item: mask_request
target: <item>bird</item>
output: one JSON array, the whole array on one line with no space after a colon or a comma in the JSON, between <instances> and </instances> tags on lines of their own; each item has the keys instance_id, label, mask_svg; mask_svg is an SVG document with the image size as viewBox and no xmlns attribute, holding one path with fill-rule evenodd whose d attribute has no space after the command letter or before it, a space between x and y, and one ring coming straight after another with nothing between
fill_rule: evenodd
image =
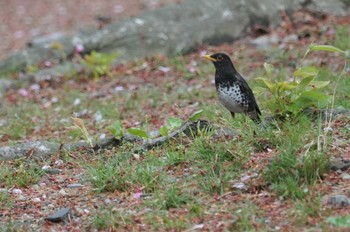
<instances>
[{"instance_id":1,"label":"bird","mask_svg":"<svg viewBox=\"0 0 350 232\"><path fill-rule=\"evenodd\" d=\"M247 83L242 76L238 73L233 64L230 58L227 54L223 53L216 53L211 55L203 55L202 57L213 62L216 70L215 73L215 83L217 95L220 102L226 109L230 111L232 118L234 118L236 113L243 113L247 115L256 123L261 123L261 112L251 89Z\"/></svg>"}]
</instances>

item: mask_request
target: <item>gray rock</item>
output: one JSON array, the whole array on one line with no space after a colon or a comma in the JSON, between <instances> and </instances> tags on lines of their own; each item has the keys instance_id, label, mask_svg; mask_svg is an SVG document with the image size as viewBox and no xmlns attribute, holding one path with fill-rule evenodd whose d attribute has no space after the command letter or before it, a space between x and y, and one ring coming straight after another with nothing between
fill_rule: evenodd
<instances>
[{"instance_id":1,"label":"gray rock","mask_svg":"<svg viewBox=\"0 0 350 232\"><path fill-rule=\"evenodd\" d=\"M58 151L59 151L60 145L60 144L52 142L44 141L36 141L32 142L29 142L17 145L18 146L10 146L0 147L0 160L8 160L17 158L30 154L34 156L42 157L45 156L50 155Z\"/></svg>"},{"instance_id":2,"label":"gray rock","mask_svg":"<svg viewBox=\"0 0 350 232\"><path fill-rule=\"evenodd\" d=\"M350 168L350 161L338 159L333 158L333 159L330 160L330 169L334 171L341 170L341 171L345 171Z\"/></svg>"},{"instance_id":3,"label":"gray rock","mask_svg":"<svg viewBox=\"0 0 350 232\"><path fill-rule=\"evenodd\" d=\"M342 173L341 176L342 179L345 180L350 180L350 174L346 173Z\"/></svg>"},{"instance_id":4,"label":"gray rock","mask_svg":"<svg viewBox=\"0 0 350 232\"><path fill-rule=\"evenodd\" d=\"M8 189L4 188L0 188L0 193L2 193L6 194L10 191Z\"/></svg>"},{"instance_id":5,"label":"gray rock","mask_svg":"<svg viewBox=\"0 0 350 232\"><path fill-rule=\"evenodd\" d=\"M214 5L212 0L201 0L200 5L197 0L187 0L177 4L169 4L162 8L143 12L135 17L107 25L102 29L93 29L85 30L69 36L63 36L59 32L53 35L36 39L31 43L31 47L13 55L0 63L0 72L8 72L18 70L45 60L64 60L73 54L77 45L82 45L86 54L94 50L102 52L117 52L121 55L119 60L127 60L160 54L171 56L190 52L203 43L214 45L232 41L246 35L251 27L257 24L267 27L276 26L279 22L281 10L292 11L299 9L302 1L286 1L282 3L271 0L260 1L256 0L235 1L229 0L217 0ZM304 1L317 10L327 11L339 15L346 15L346 8L342 0L320 0L316 1Z\"/></svg>"},{"instance_id":6,"label":"gray rock","mask_svg":"<svg viewBox=\"0 0 350 232\"><path fill-rule=\"evenodd\" d=\"M48 168L50 169L45 169L43 170L44 172L49 174L54 175L61 173L63 171L61 169L53 168Z\"/></svg>"},{"instance_id":7,"label":"gray rock","mask_svg":"<svg viewBox=\"0 0 350 232\"><path fill-rule=\"evenodd\" d=\"M69 208L63 208L50 215L45 218L45 220L57 223L57 222L61 222L62 221L70 214L71 209Z\"/></svg>"},{"instance_id":8,"label":"gray rock","mask_svg":"<svg viewBox=\"0 0 350 232\"><path fill-rule=\"evenodd\" d=\"M348 197L344 195L333 195L329 197L327 201L327 204L331 205L335 207L341 208L348 207L350 202Z\"/></svg>"},{"instance_id":9,"label":"gray rock","mask_svg":"<svg viewBox=\"0 0 350 232\"><path fill-rule=\"evenodd\" d=\"M67 188L72 188L70 189L76 188L80 188L84 187L84 185L77 183L75 184L71 184L67 185Z\"/></svg>"}]
</instances>

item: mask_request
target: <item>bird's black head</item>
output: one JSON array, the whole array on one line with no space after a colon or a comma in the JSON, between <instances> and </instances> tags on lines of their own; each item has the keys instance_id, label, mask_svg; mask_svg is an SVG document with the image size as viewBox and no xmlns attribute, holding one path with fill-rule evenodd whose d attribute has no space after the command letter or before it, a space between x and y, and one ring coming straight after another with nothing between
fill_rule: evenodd
<instances>
[{"instance_id":1,"label":"bird's black head","mask_svg":"<svg viewBox=\"0 0 350 232\"><path fill-rule=\"evenodd\" d=\"M233 65L229 56L223 53L214 53L216 54L208 55L203 55L203 58L207 59L212 61L216 69L219 70L225 69L225 70L233 68L234 69L235 69Z\"/></svg>"}]
</instances>

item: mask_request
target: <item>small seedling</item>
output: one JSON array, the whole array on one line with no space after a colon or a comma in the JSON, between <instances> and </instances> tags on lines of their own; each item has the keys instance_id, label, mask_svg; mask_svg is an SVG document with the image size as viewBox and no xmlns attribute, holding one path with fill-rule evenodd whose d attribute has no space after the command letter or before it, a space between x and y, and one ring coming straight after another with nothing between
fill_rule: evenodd
<instances>
[{"instance_id":1,"label":"small seedling","mask_svg":"<svg viewBox=\"0 0 350 232\"><path fill-rule=\"evenodd\" d=\"M81 60L81 63L86 66L88 70L92 72L95 79L105 75L110 76L111 76L111 65L114 60L118 57L118 53L107 54L99 53L95 51L92 51L91 54L85 55L83 60Z\"/></svg>"},{"instance_id":2,"label":"small seedling","mask_svg":"<svg viewBox=\"0 0 350 232\"><path fill-rule=\"evenodd\" d=\"M94 147L93 142L86 128L83 120L79 118L72 117L72 119L74 124L75 125L69 128L77 132L89 143L90 147Z\"/></svg>"},{"instance_id":3,"label":"small seedling","mask_svg":"<svg viewBox=\"0 0 350 232\"><path fill-rule=\"evenodd\" d=\"M167 121L167 123L160 128L160 131L159 131L162 136L168 136L169 131L173 130L181 126L183 122L182 121L180 118L168 118Z\"/></svg>"},{"instance_id":4,"label":"small seedling","mask_svg":"<svg viewBox=\"0 0 350 232\"><path fill-rule=\"evenodd\" d=\"M115 121L112 125L108 127L109 132L117 139L119 140L123 137L124 133L124 129L122 124L121 121Z\"/></svg>"},{"instance_id":5,"label":"small seedling","mask_svg":"<svg viewBox=\"0 0 350 232\"><path fill-rule=\"evenodd\" d=\"M148 134L146 130L145 132L145 130L133 127L131 129L130 127L127 131L131 134L145 139L149 139L149 135Z\"/></svg>"}]
</instances>

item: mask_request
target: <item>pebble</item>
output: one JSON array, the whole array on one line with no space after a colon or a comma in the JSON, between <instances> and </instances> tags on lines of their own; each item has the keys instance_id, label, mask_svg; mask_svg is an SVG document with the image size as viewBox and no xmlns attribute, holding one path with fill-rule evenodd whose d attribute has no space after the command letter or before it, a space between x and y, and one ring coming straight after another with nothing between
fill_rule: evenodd
<instances>
[{"instance_id":1,"label":"pebble","mask_svg":"<svg viewBox=\"0 0 350 232\"><path fill-rule=\"evenodd\" d=\"M62 188L59 192L59 194L65 196L63 195L67 195L67 192L63 189Z\"/></svg>"},{"instance_id":2,"label":"pebble","mask_svg":"<svg viewBox=\"0 0 350 232\"><path fill-rule=\"evenodd\" d=\"M60 222L64 220L70 213L71 209L69 208L64 208L60 209L54 213L46 217L45 220L57 223L58 222Z\"/></svg>"},{"instance_id":3,"label":"pebble","mask_svg":"<svg viewBox=\"0 0 350 232\"><path fill-rule=\"evenodd\" d=\"M22 194L22 190L15 188L16 189L12 189L12 193L15 194Z\"/></svg>"},{"instance_id":4,"label":"pebble","mask_svg":"<svg viewBox=\"0 0 350 232\"><path fill-rule=\"evenodd\" d=\"M8 189L4 188L0 188L0 193L8 193Z\"/></svg>"},{"instance_id":5,"label":"pebble","mask_svg":"<svg viewBox=\"0 0 350 232\"><path fill-rule=\"evenodd\" d=\"M55 161L54 164L56 166L60 166L65 163L64 162L64 161L60 159L59 159Z\"/></svg>"},{"instance_id":6,"label":"pebble","mask_svg":"<svg viewBox=\"0 0 350 232\"><path fill-rule=\"evenodd\" d=\"M350 174L346 173L342 173L341 176L342 179L345 180L350 180Z\"/></svg>"},{"instance_id":7,"label":"pebble","mask_svg":"<svg viewBox=\"0 0 350 232\"><path fill-rule=\"evenodd\" d=\"M244 183L240 182L233 184L232 187L238 189L246 189L246 185Z\"/></svg>"},{"instance_id":8,"label":"pebble","mask_svg":"<svg viewBox=\"0 0 350 232\"><path fill-rule=\"evenodd\" d=\"M67 188L82 188L84 185L77 183L75 184L71 184L67 185Z\"/></svg>"},{"instance_id":9,"label":"pebble","mask_svg":"<svg viewBox=\"0 0 350 232\"><path fill-rule=\"evenodd\" d=\"M327 204L331 205L335 207L342 208L348 207L350 203L350 202L347 196L339 194L337 195L333 195L328 198L327 203Z\"/></svg>"},{"instance_id":10,"label":"pebble","mask_svg":"<svg viewBox=\"0 0 350 232\"><path fill-rule=\"evenodd\" d=\"M48 169L44 169L43 171L45 172L53 175L61 173L63 171L60 169L54 168L50 168Z\"/></svg>"},{"instance_id":11,"label":"pebble","mask_svg":"<svg viewBox=\"0 0 350 232\"><path fill-rule=\"evenodd\" d=\"M111 204L112 202L109 198L105 198L107 199L104 199L105 204Z\"/></svg>"},{"instance_id":12,"label":"pebble","mask_svg":"<svg viewBox=\"0 0 350 232\"><path fill-rule=\"evenodd\" d=\"M23 195L18 195L18 200L24 201L28 199Z\"/></svg>"},{"instance_id":13,"label":"pebble","mask_svg":"<svg viewBox=\"0 0 350 232\"><path fill-rule=\"evenodd\" d=\"M37 202L41 202L41 199L37 197L33 198L32 201L36 203Z\"/></svg>"}]
</instances>

